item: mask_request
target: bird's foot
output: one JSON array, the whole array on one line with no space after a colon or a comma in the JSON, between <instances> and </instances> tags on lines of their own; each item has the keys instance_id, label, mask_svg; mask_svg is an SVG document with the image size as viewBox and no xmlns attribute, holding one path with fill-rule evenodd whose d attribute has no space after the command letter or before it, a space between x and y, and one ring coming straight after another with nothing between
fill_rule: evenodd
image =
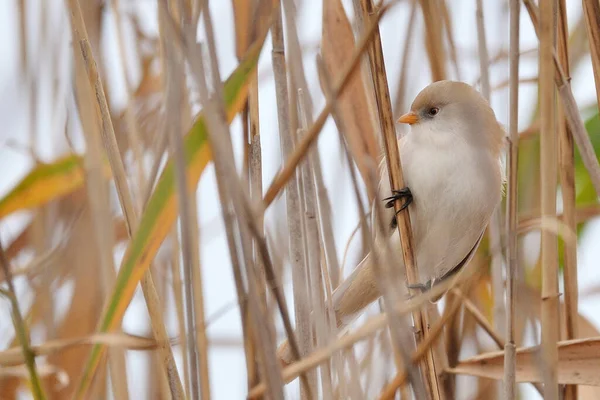
<instances>
[{"instance_id":1,"label":"bird's foot","mask_svg":"<svg viewBox=\"0 0 600 400\"><path fill-rule=\"evenodd\" d=\"M433 282L429 281L425 284L421 283L411 284L407 284L406 287L410 290L418 290L422 293L424 293L431 289L432 283Z\"/></svg>"},{"instance_id":2,"label":"bird's foot","mask_svg":"<svg viewBox=\"0 0 600 400\"><path fill-rule=\"evenodd\" d=\"M392 190L392 196L382 199L386 202L385 204L385 208L393 208L396 200L404 200L404 202L401 206L399 210L397 211L392 219L392 228L395 228L397 225L397 215L411 204L413 200L413 195L408 187L405 187L399 190Z\"/></svg>"}]
</instances>

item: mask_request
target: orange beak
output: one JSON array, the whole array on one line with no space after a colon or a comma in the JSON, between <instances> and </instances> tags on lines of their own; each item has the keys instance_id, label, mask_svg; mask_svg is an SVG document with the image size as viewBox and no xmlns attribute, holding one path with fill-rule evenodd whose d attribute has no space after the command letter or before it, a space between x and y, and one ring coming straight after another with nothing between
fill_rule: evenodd
<instances>
[{"instance_id":1,"label":"orange beak","mask_svg":"<svg viewBox=\"0 0 600 400\"><path fill-rule=\"evenodd\" d=\"M416 123L420 121L418 115L411 111L401 116L397 121L399 123L405 123L411 125Z\"/></svg>"}]
</instances>

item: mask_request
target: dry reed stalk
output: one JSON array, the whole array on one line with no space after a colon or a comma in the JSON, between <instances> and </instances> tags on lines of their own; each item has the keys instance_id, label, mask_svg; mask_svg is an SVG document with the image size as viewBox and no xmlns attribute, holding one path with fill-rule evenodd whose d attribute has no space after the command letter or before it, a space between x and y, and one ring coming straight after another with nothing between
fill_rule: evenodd
<instances>
[{"instance_id":1,"label":"dry reed stalk","mask_svg":"<svg viewBox=\"0 0 600 400\"><path fill-rule=\"evenodd\" d=\"M46 398L42 384L36 366L35 355L31 348L29 333L18 302L11 272L11 268L4 252L2 244L0 242L0 261L1 267L5 275L8 290L0 289L0 295L5 296L11 302L11 315L16 336L18 339L29 376L33 396L35 400L43 400Z\"/></svg>"},{"instance_id":2,"label":"dry reed stalk","mask_svg":"<svg viewBox=\"0 0 600 400\"><path fill-rule=\"evenodd\" d=\"M441 12L443 20L445 32L446 36L448 40L449 50L449 55L455 70L456 80L461 80L460 68L457 55L455 42L453 33L452 28L452 21L449 13L447 4L447 0L442 0L439 5Z\"/></svg>"},{"instance_id":3,"label":"dry reed stalk","mask_svg":"<svg viewBox=\"0 0 600 400\"><path fill-rule=\"evenodd\" d=\"M124 41L125 38L122 31L122 18L120 10L120 0L112 0L111 3L112 12L115 18L115 27L117 39L117 45L120 57L121 57L122 75L124 79L126 92L126 105L124 113L125 118L126 132L134 158L136 165L137 178L139 182L144 182L143 150L141 146L139 129L134 109L134 90L129 76L126 62L127 58ZM137 196L138 209L141 205L141 194Z\"/></svg>"},{"instance_id":4,"label":"dry reed stalk","mask_svg":"<svg viewBox=\"0 0 600 400\"><path fill-rule=\"evenodd\" d=\"M445 308L443 315L436 321L431 326L428 330L428 335L419 343L417 348L411 357L411 362L416 363L423 359L431 352L435 342L441 334L446 324L458 311L461 305L460 301L454 301L450 306ZM387 385L383 390L379 398L381 400L390 400L394 398L395 393L401 385L403 385L408 376L406 368L395 376L392 382ZM463 291L467 296L471 288L477 277L477 274L473 274L464 284Z\"/></svg>"},{"instance_id":5,"label":"dry reed stalk","mask_svg":"<svg viewBox=\"0 0 600 400\"><path fill-rule=\"evenodd\" d=\"M425 39L427 52L430 62L432 82L446 79L446 72L444 43L441 29L443 20L440 14L440 7L436 4L438 0L419 0L421 5L425 25L426 35Z\"/></svg>"},{"instance_id":6,"label":"dry reed stalk","mask_svg":"<svg viewBox=\"0 0 600 400\"><path fill-rule=\"evenodd\" d=\"M511 0L509 6L510 32L509 55L510 59L509 72L509 122L507 162L508 171L507 194L506 202L507 206L506 218L507 242L506 259L507 263L506 282L506 341L504 345L505 356L504 371L504 399L509 400L516 400L516 345L515 341L516 295L515 287L518 274L518 249L517 232L518 198L518 148L519 142L518 121L519 99L519 42L520 0Z\"/></svg>"},{"instance_id":7,"label":"dry reed stalk","mask_svg":"<svg viewBox=\"0 0 600 400\"><path fill-rule=\"evenodd\" d=\"M253 202L262 200L262 164L259 113L258 78L258 74L256 70L250 82L248 105L249 113L249 141L248 162L250 196ZM266 311L267 308L266 289L266 279L262 259L259 254L258 244L253 240L253 247L254 259L261 288L260 296L262 305ZM257 353L253 346L253 341L247 341L246 343L249 359L247 359L248 381L248 390L260 381L256 360L251 356ZM264 221L262 217L257 222L260 227L264 227Z\"/></svg>"},{"instance_id":8,"label":"dry reed stalk","mask_svg":"<svg viewBox=\"0 0 600 400\"><path fill-rule=\"evenodd\" d=\"M596 193L600 196L600 164L595 154L594 148L588 135L566 76L562 68L557 55L553 47L552 54L554 66L554 77L555 81L565 114L567 124L573 136L575 143L579 149L583 163L589 174ZM537 6L530 0L523 0L537 35L540 37L540 32L538 12Z\"/></svg>"},{"instance_id":9,"label":"dry reed stalk","mask_svg":"<svg viewBox=\"0 0 600 400\"><path fill-rule=\"evenodd\" d=\"M185 325L185 318L183 290L183 281L181 275L181 271L179 257L179 251L173 251L171 254L171 265L173 294L177 319L178 333L179 331L182 336L186 330ZM185 390L186 398L189 398L190 378L188 358L188 351L186 341L182 339L181 344L181 349L184 379L183 384ZM176 227L174 227L170 236L173 243L173 249L180 249L179 241L177 234Z\"/></svg>"},{"instance_id":10,"label":"dry reed stalk","mask_svg":"<svg viewBox=\"0 0 600 400\"><path fill-rule=\"evenodd\" d=\"M325 303L323 276L327 275L327 270L322 268L321 255L317 214L316 208L318 203L314 177L313 161L319 156L316 148L310 150L307 162L302 167L302 174L299 187L304 196L303 200L304 218L305 258L308 263L308 282L309 292L312 302L312 318L314 333L314 341L317 347L324 347L330 339L334 328L333 320L326 315L327 311L322 308ZM333 385L330 364L328 363L321 366L321 387L323 399L328 400L333 399ZM309 124L306 109L306 100L302 89L298 89L297 101L299 113L299 126L298 133L301 135Z\"/></svg>"},{"instance_id":11,"label":"dry reed stalk","mask_svg":"<svg viewBox=\"0 0 600 400\"><path fill-rule=\"evenodd\" d=\"M332 102L332 115L337 128L340 141L340 146L343 150L343 155L347 165L358 211L359 223L349 239L345 249L340 275L343 276L343 268L351 239L360 227L362 235L362 246L364 252L369 248L369 230L367 222L367 215L362 201L358 184L357 175L352 162L352 155L346 143L343 139L343 133L346 132L343 120L339 117L340 111L337 105L336 99L332 96L331 79L326 70L322 58L317 55L317 69L320 81L326 100ZM341 357L335 357L335 361L338 374L339 386L343 390L347 390L345 383L346 378ZM329 316L331 322L335 321L335 315L333 311L332 296L331 292L328 292L328 302L327 306L330 313ZM354 357L345 357L351 368L356 361ZM353 387L349 389L351 393L355 392L355 384L351 378L348 383ZM333 333L337 333L337 327L333 326Z\"/></svg>"},{"instance_id":12,"label":"dry reed stalk","mask_svg":"<svg viewBox=\"0 0 600 400\"><path fill-rule=\"evenodd\" d=\"M406 27L404 46L402 54L402 60L400 68L400 76L398 82L394 104L394 111L397 113L402 113L405 108L405 99L407 84L408 65L411 47L411 43L413 42L413 35L416 30L415 28L417 5L418 0L412 0L409 22Z\"/></svg>"},{"instance_id":13,"label":"dry reed stalk","mask_svg":"<svg viewBox=\"0 0 600 400\"><path fill-rule=\"evenodd\" d=\"M178 42L187 57L198 86L202 103L204 107L208 133L217 175L217 188L223 205L222 212L225 223L228 243L236 280L236 287L244 287L243 272L247 274L248 297L241 291L244 296L240 301L248 300L250 317L256 330L257 347L260 351L259 356L262 372L266 380L271 398L283 399L282 383L276 360L274 339L268 327L268 323L258 301L258 291L255 273L252 263L250 234L257 239L267 275L267 279L275 282L272 287L292 348L297 349L283 296L268 253L265 240L257 226L255 217L251 213L244 186L239 181L233 165L225 161L233 158L231 141L222 103L210 98L205 80L204 67L196 48L192 44L196 41L193 32L188 32L185 37L176 36L182 39L182 43ZM241 271L234 235L232 210L229 206L230 200L241 221L240 228L242 252L247 269ZM210 24L206 24L210 58L216 59L213 33ZM213 63L214 80L218 80L218 69L214 69ZM169 28L176 29L171 20ZM205 18L211 18L208 12ZM261 36L267 33L261 32Z\"/></svg>"},{"instance_id":14,"label":"dry reed stalk","mask_svg":"<svg viewBox=\"0 0 600 400\"><path fill-rule=\"evenodd\" d=\"M286 213L289 236L290 255L295 315L295 328L299 344L299 356L304 357L312 352L312 344L311 319L309 306L310 298L308 291L307 278L308 269L302 232L301 205L298 182L300 178L296 170L285 188L286 202ZM288 84L283 33L282 10L280 10L275 17L271 30L273 47L272 52L272 62L275 81L278 121L282 159L287 159L294 149L294 141L292 132L293 126L289 116L296 105L289 101ZM316 394L317 382L315 373L311 373L307 375L309 385L300 387L300 396L303 400Z\"/></svg>"},{"instance_id":15,"label":"dry reed stalk","mask_svg":"<svg viewBox=\"0 0 600 400\"><path fill-rule=\"evenodd\" d=\"M502 210L498 206L491 217L488 229L490 251L492 255L491 266L491 272L493 299L494 304L493 309L493 318L496 330L503 330L506 317L506 309L503 301L504 289L504 283L502 274L503 256L502 257L501 228ZM484 98L491 103L491 97L489 66L489 55L485 30L485 25L482 0L476 0L476 24L478 43L478 50L480 69L480 78L481 92ZM496 385L496 389L500 392L500 385Z\"/></svg>"},{"instance_id":16,"label":"dry reed stalk","mask_svg":"<svg viewBox=\"0 0 600 400\"><path fill-rule=\"evenodd\" d=\"M540 146L541 159L540 163L541 177L541 208L542 218L556 216L557 164L557 135L555 119L555 87L553 79L553 55L555 44L556 16L556 0L540 2L539 17L539 31L540 45L539 68L541 135ZM559 339L558 290L558 266L557 239L556 235L544 229L541 234L542 301L542 312L541 316L542 332L541 340L542 344L542 362L540 366L542 370L544 386L544 397L549 400L559 400L558 391L557 370L558 356L557 343Z\"/></svg>"},{"instance_id":17,"label":"dry reed stalk","mask_svg":"<svg viewBox=\"0 0 600 400\"><path fill-rule=\"evenodd\" d=\"M194 249L198 244L193 224L190 197L196 194L188 193L188 189L183 144L181 133L183 129L181 119L184 97L183 93L184 83L181 78L184 73L182 56L167 45L173 39L168 30L163 27L161 31L161 47L164 53L163 66L166 75L165 84L167 115L171 116L167 121L167 130L166 134L169 138L170 153L174 163L175 187L177 191L178 208L180 216L180 227L183 280L183 292L186 332L186 345L188 353L189 382L190 386L189 391L191 397L195 399L201 398L206 399L210 398L210 393L207 368L207 353L205 329L197 329L197 324L203 325L202 321L196 321L196 306L195 301L197 293L194 289L195 280L193 275L199 276L197 261L198 257L193 254L198 251ZM173 0L170 4L173 19L183 25L184 21L183 12ZM159 8L159 23L164 24L166 7ZM196 342L196 335L205 339ZM199 349L199 344L204 344L204 349ZM204 370L201 375L200 369Z\"/></svg>"},{"instance_id":18,"label":"dry reed stalk","mask_svg":"<svg viewBox=\"0 0 600 400\"><path fill-rule=\"evenodd\" d=\"M90 85L94 88L102 122L102 139L113 174L120 202L128 229L129 236L137 227L137 218L127 183L124 167L119 152L101 79L100 79L88 39L85 25L78 0L69 0L74 39L79 43L81 53L90 81ZM183 391L172 352L168 344L166 330L162 316L160 303L152 300L158 300L151 273L148 271L141 282L150 315L153 333L159 343L167 343L160 348L172 395L178 399L183 397Z\"/></svg>"},{"instance_id":19,"label":"dry reed stalk","mask_svg":"<svg viewBox=\"0 0 600 400\"><path fill-rule=\"evenodd\" d=\"M292 176L298 164L303 160L307 153L308 148L315 142L327 118L332 110L333 103L330 99L326 104L312 126L308 129L306 134L296 146L282 170L276 175L263 198L263 208L267 208L275 199L284 186ZM366 49L375 31L378 22L389 8L389 6L383 5L373 17L370 24L366 30L364 35L356 47L352 58L346 65L339 77L332 86L332 98L338 96L345 88L353 71L358 65L361 59L362 54Z\"/></svg>"},{"instance_id":20,"label":"dry reed stalk","mask_svg":"<svg viewBox=\"0 0 600 400\"><path fill-rule=\"evenodd\" d=\"M482 0L476 0L476 22L478 42L478 51L480 64L481 82L481 92L484 98L489 102L490 100L490 90L489 67L489 55L487 45L485 30L483 8Z\"/></svg>"},{"instance_id":21,"label":"dry reed stalk","mask_svg":"<svg viewBox=\"0 0 600 400\"><path fill-rule=\"evenodd\" d=\"M338 287L340 280L340 267L335 246L335 239L333 233L333 227L331 219L331 207L323 179L320 157L313 157L313 165L316 185L318 194L317 199L319 203L319 218L321 222L323 240L325 247L325 254L327 258L327 265L331 281L330 289L332 290ZM352 37L352 32L348 18L340 2L336 0L335 2L323 2L323 28L322 39L324 47L321 51L324 57L326 50L325 44L333 40L336 45L339 34ZM339 124L342 120L340 109L334 115L335 122L338 126L338 131L346 133L346 130L342 131L339 130ZM352 40L350 41L343 41L346 45L350 44L350 48L342 47L346 52L351 54L356 41ZM364 79L358 79L358 83L362 84L364 98L369 99L365 85ZM326 25L331 25L339 19L341 20L336 29L326 30ZM308 123L313 125L312 106L306 110L311 112L308 115ZM293 68L300 68L299 75L303 79L302 64L298 66L294 64ZM330 90L324 86L328 84L321 79L321 86L324 92ZM318 61L318 71L320 72L324 65ZM339 58L339 64L344 66L345 62L342 58ZM371 130L372 138L376 144L376 139ZM328 33L334 37L327 38L326 36ZM306 79L304 77L302 84L304 87ZM370 118L371 113L367 113L366 117ZM366 135L368 131L361 134ZM303 87L303 91L308 89ZM365 76L361 73L360 77ZM350 28L349 32L346 28ZM364 106L368 108L368 104Z\"/></svg>"},{"instance_id":22,"label":"dry reed stalk","mask_svg":"<svg viewBox=\"0 0 600 400\"><path fill-rule=\"evenodd\" d=\"M304 246L308 253L306 259L314 266L319 268L310 268L315 274L314 282L321 287L313 298L318 300L314 306L315 310L324 304L323 291L328 293L327 299L330 304L332 291L339 283L339 265L336 251L331 218L331 207L323 180L321 163L317 150L309 150L307 167L308 172L304 179L304 184L307 190L301 189L300 192L304 193L308 204L310 198L315 197L318 213L318 218L309 239L320 238L324 246L327 268L323 267L317 254L321 252L318 246L311 250ZM291 108L290 124L294 127L297 120L303 132L298 136L303 136L308 126L313 124L313 105L302 61L302 53L296 23L297 14L293 2L286 1L284 10L286 21L289 52L290 80L290 103L297 104L300 115L299 119L295 114L296 107ZM340 33L336 37L352 35L349 24L340 3L335 3L333 9L324 6L323 18L329 20L322 25L334 25L338 27L332 31ZM335 337L336 325L332 307L327 307L327 319L320 318L320 311L315 311L315 323L321 324L320 320L324 322L322 328L317 328L316 337L317 346L324 345L330 336ZM325 365L321 368L324 375L322 382L324 393L331 393L331 388L329 365ZM374 138L371 131L366 128L360 133L366 142ZM366 110L358 110L363 119L370 120L370 114ZM344 43L353 49L354 41ZM324 45L328 43L323 32L323 39ZM341 368L338 357L336 357L338 367ZM315 261L310 261L310 256L315 257ZM368 97L366 91L361 97ZM366 104L362 103L364 109L368 108ZM347 23L347 31L343 30Z\"/></svg>"},{"instance_id":23,"label":"dry reed stalk","mask_svg":"<svg viewBox=\"0 0 600 400\"><path fill-rule=\"evenodd\" d=\"M504 346L504 340L498 332L494 328L487 319L472 301L464 295L461 290L455 288L451 291L462 301L465 308L474 318L479 325L485 330L495 343L501 350Z\"/></svg>"},{"instance_id":24,"label":"dry reed stalk","mask_svg":"<svg viewBox=\"0 0 600 400\"><path fill-rule=\"evenodd\" d=\"M563 221L568 229L577 232L576 213L575 170L574 161L574 148L573 137L565 120L563 107L558 107L558 116L560 180L563 208ZM563 262L564 298L566 309L566 339L577 339L578 294L577 271L577 235L573 242L569 243L564 242ZM558 53L562 68L566 75L568 83L570 79L568 49L568 32L566 4L565 0L558 0ZM577 385L566 385L565 390L565 400L577 400Z\"/></svg>"},{"instance_id":25,"label":"dry reed stalk","mask_svg":"<svg viewBox=\"0 0 600 400\"><path fill-rule=\"evenodd\" d=\"M389 319L385 312L371 317L357 329L343 336L339 337L325 348L317 350L306 358L291 364L283 370L283 377L286 382L290 382L305 371L315 367L327 360L337 351L348 348L358 342L368 338L378 331L388 326ZM423 307L432 299L441 295L457 284L463 283L463 293L468 293L469 279L475 279L478 277L469 278L473 275L466 274L464 278L442 282L431 288L429 293L415 295L408 300L403 300L395 303L391 311L398 315L407 315L416 311ZM458 310L458 306L445 310L442 317L431 330L432 334L425 339L411 358L411 362L418 362L426 353L431 343L435 341L449 318ZM247 398L254 399L264 394L267 388L266 384L262 383L253 388L249 393ZM400 378L402 383L406 379L405 375ZM469 267L472 272L477 269Z\"/></svg>"},{"instance_id":26,"label":"dry reed stalk","mask_svg":"<svg viewBox=\"0 0 600 400\"><path fill-rule=\"evenodd\" d=\"M344 126L348 129L344 133L360 172L364 179L368 173L368 165L378 158L380 152L373 115L369 106L368 86L364 82L364 74L359 70L353 73L347 88L338 100L338 106L340 110L338 117L344 121ZM328 75L336 76L351 56L355 43L351 25L340 0L323 1L322 45L321 53ZM338 282L337 276L334 281Z\"/></svg>"},{"instance_id":27,"label":"dry reed stalk","mask_svg":"<svg viewBox=\"0 0 600 400\"><path fill-rule=\"evenodd\" d=\"M583 0L583 12L585 20L585 24L588 37L593 70L596 89L596 93L598 105L600 105L600 2L593 0Z\"/></svg>"},{"instance_id":28,"label":"dry reed stalk","mask_svg":"<svg viewBox=\"0 0 600 400\"><path fill-rule=\"evenodd\" d=\"M304 227L310 229L312 224L312 233L304 229L306 255L304 260L309 264L307 271L313 275L309 281L309 293L312 293L315 337L313 341L319 346L326 344L335 333L336 326L332 308L327 308L327 319L322 311L325 300L323 293L325 288L328 294L332 293L331 281L333 276L336 287L339 281L339 270L330 216L331 208L323 182L321 163L316 149L308 150L308 161L302 168L304 175L299 181L300 192L304 194L300 202L309 206L312 201L321 211L318 216L323 215L327 221L313 221L309 218L305 219ZM303 136L307 126L313 123L313 106L302 61L302 50L300 44L296 22L297 16L295 4L291 1L284 1L284 7L288 48L288 62L290 73L289 85L290 89L290 124L293 131L301 134L295 137ZM321 368L321 383L324 397L331 397L333 393L331 378L330 364L323 364ZM325 246L325 255L331 263L325 270L321 264L320 249L318 245L319 231L318 226L321 227L322 240ZM305 216L316 215L312 206L306 208ZM364 138L367 142L369 130L365 130ZM323 18L330 16L325 8ZM339 15L343 25L344 15ZM331 296L327 296L328 301L331 302ZM298 127L302 128L301 132Z\"/></svg>"},{"instance_id":29,"label":"dry reed stalk","mask_svg":"<svg viewBox=\"0 0 600 400\"><path fill-rule=\"evenodd\" d=\"M376 28L370 51L371 68L378 107L378 111L381 129L384 139L385 156L387 165L391 188L397 190L405 186L402 171L402 167L399 153L389 92L380 34L378 28ZM409 210L405 208L405 212L400 213L397 222L398 235L401 239L402 251L408 284L413 285L419 282L418 268L414 257L412 231L410 223ZM426 362L421 364L421 372L425 381L425 387L429 398L433 400L441 398L440 387L436 370L436 362L433 351L427 355ZM413 319L416 343L419 344L428 333L427 312L424 310L413 314ZM412 372L405 354L403 354L405 364L408 369L415 392L418 396L423 394L419 393L418 378ZM364 11L368 16L375 10L371 0L363 0ZM392 325L394 332L396 343L399 344L400 332ZM394 203L395 212L401 208L401 201L397 199ZM384 291L384 301L389 305L393 298L386 299ZM407 350L400 349L402 354Z\"/></svg>"},{"instance_id":30,"label":"dry reed stalk","mask_svg":"<svg viewBox=\"0 0 600 400\"><path fill-rule=\"evenodd\" d=\"M91 86L86 73L85 61L79 52L75 52L75 90L77 94L78 109L81 116L81 121L87 148L84 159L87 174L86 183L88 199L91 215L94 245L96 246L101 273L102 291L103 296L109 295L116 280L116 274L113 259L113 245L114 231L106 222L111 221L109 205L108 188L102 172L102 144L100 140L100 122ZM120 398L128 399L128 392L126 379L127 373L125 366L125 355L122 351L114 349L108 349L108 361L110 368L111 383L114 394Z\"/></svg>"}]
</instances>

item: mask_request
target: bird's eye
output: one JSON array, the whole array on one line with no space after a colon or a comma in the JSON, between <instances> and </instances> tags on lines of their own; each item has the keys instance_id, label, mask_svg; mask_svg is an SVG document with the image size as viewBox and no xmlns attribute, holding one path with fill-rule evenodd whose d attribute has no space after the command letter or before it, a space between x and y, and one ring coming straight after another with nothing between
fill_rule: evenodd
<instances>
[{"instance_id":1,"label":"bird's eye","mask_svg":"<svg viewBox=\"0 0 600 400\"><path fill-rule=\"evenodd\" d=\"M430 116L434 116L438 114L439 112L439 108L435 107L433 107L429 109L428 112Z\"/></svg>"}]
</instances>

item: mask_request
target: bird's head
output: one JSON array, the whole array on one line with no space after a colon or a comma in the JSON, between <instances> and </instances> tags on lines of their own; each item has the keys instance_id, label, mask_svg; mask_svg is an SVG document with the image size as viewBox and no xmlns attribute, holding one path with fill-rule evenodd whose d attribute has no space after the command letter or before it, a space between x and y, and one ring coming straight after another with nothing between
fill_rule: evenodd
<instances>
[{"instance_id":1,"label":"bird's head","mask_svg":"<svg viewBox=\"0 0 600 400\"><path fill-rule=\"evenodd\" d=\"M459 141L476 146L481 146L499 154L505 135L504 130L498 122L494 112L487 101L481 94L468 84L461 82L444 80L432 83L421 91L412 103L410 111L399 118L397 122L411 124L411 134L418 135L415 139L427 141L440 146L451 146Z\"/></svg>"}]
</instances>

